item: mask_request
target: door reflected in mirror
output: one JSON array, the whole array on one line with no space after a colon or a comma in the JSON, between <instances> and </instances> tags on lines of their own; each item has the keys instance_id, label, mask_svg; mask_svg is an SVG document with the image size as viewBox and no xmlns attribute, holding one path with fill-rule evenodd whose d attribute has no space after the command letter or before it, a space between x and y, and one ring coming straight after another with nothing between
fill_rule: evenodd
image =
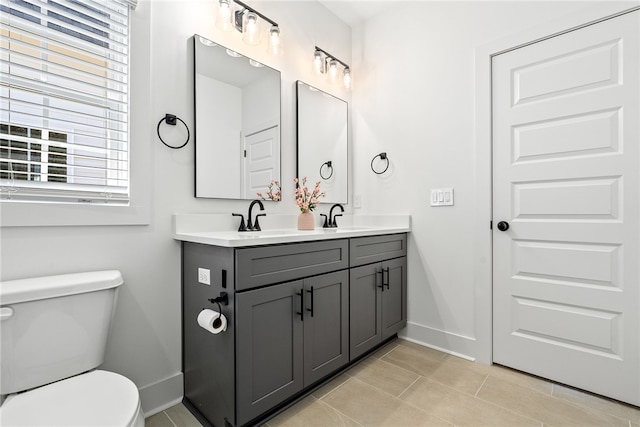
<instances>
[{"instance_id":1,"label":"door reflected in mirror","mask_svg":"<svg viewBox=\"0 0 640 427\"><path fill-rule=\"evenodd\" d=\"M196 34L193 38L194 44L195 150L195 196L203 198L256 199L258 191L263 193L272 180L280 181L281 160L280 153L281 103L281 83L280 72Z\"/></svg>"},{"instance_id":2,"label":"door reflected in mirror","mask_svg":"<svg viewBox=\"0 0 640 427\"><path fill-rule=\"evenodd\" d=\"M321 203L348 203L348 122L347 102L322 91L303 82L297 81L297 177L306 176L311 184L321 181L321 189L327 193L326 198L321 199Z\"/></svg>"}]
</instances>

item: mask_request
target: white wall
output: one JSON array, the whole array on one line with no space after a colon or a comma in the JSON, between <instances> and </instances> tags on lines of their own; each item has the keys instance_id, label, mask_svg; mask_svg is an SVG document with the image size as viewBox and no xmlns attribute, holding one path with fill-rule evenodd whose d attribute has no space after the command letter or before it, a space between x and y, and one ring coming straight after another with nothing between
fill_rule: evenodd
<instances>
[{"instance_id":1,"label":"white wall","mask_svg":"<svg viewBox=\"0 0 640 427\"><path fill-rule=\"evenodd\" d=\"M408 305L409 327L402 333L410 339L486 362L490 361L490 334L479 330L477 299L490 300L490 295L478 295L474 267L484 255L473 248L476 226L475 99L475 49L488 43L593 6L596 2L443 2L420 1L416 2L393 2L395 7L355 28L353 33L354 89L353 95L354 175L354 196L362 196L362 208L355 213L411 213L412 231L409 242ZM453 186L455 193L455 207L429 207L429 189ZM371 158L384 150L392 162L389 173L378 177L370 169ZM484 310L484 324L491 326L490 311Z\"/></svg>"},{"instance_id":2,"label":"white wall","mask_svg":"<svg viewBox=\"0 0 640 427\"><path fill-rule=\"evenodd\" d=\"M295 171L295 81L301 79L343 98L350 95L317 79L311 75L314 45L319 45L346 61L350 60L351 30L316 2L249 2L254 7L280 24L285 44L284 56L273 59L266 54L266 46L254 47L242 45L239 34L223 34L214 29L214 0L142 0L135 13L150 25L150 73L145 73L131 84L132 98L141 93L136 87L150 85L151 98L143 106L151 108L150 119L143 122L134 120L150 114L132 110L132 133L147 135L147 140L133 140L131 144L143 144L150 147L144 158L132 158L132 168L146 168L152 177L151 220L147 226L4 227L0 230L1 280L102 269L121 269L126 282L121 289L115 318L103 368L121 373L132 379L141 390L144 411L150 414L182 397L181 363L180 244L172 239L172 214L191 212L246 212L248 201L194 199L194 156L192 143L182 150L171 150L161 144L155 134L158 121L167 113L176 114L191 127L193 122L193 59L191 36L195 33L224 44L282 71L282 163L285 200L278 204L271 202L266 204L267 213L296 213L292 181ZM183 134L164 125L163 138L170 143L180 143Z\"/></svg>"}]
</instances>

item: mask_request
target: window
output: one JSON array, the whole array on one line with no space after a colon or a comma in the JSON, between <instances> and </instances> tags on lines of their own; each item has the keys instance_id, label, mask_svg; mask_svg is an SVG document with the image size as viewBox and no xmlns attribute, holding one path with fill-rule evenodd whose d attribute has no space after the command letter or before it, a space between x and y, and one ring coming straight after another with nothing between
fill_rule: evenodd
<instances>
[{"instance_id":1,"label":"window","mask_svg":"<svg viewBox=\"0 0 640 427\"><path fill-rule=\"evenodd\" d=\"M1 25L0 144L0 198L4 203L30 201L127 205L129 201L129 6L132 0L0 0Z\"/></svg>"}]
</instances>

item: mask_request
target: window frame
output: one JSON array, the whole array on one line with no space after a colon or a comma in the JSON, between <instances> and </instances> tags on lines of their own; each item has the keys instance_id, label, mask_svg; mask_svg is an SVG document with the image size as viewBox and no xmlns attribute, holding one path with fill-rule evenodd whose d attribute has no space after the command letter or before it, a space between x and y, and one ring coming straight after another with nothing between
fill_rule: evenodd
<instances>
[{"instance_id":1,"label":"window frame","mask_svg":"<svg viewBox=\"0 0 640 427\"><path fill-rule=\"evenodd\" d=\"M115 205L17 201L0 203L0 227L57 226L141 225L150 224L150 205L151 201L153 165L151 139L144 124L150 123L151 91L149 78L151 60L150 45L150 5L144 1L138 3L136 9L130 12L129 24L130 28L129 75L129 186L130 196L128 205Z\"/></svg>"}]
</instances>

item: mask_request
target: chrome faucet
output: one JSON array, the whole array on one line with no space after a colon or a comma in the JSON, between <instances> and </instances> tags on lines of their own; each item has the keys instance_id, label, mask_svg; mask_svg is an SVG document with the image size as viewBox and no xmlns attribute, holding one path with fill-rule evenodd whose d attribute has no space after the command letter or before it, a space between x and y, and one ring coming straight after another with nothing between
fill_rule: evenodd
<instances>
[{"instance_id":1,"label":"chrome faucet","mask_svg":"<svg viewBox=\"0 0 640 427\"><path fill-rule=\"evenodd\" d=\"M341 212L343 213L344 211L344 207L340 204L334 204L331 208L329 214L327 227L329 228L333 228L338 227L338 223L337 225L336 219L338 216L342 216L342 214L339 214L333 215L333 211L336 207L340 208Z\"/></svg>"},{"instance_id":2,"label":"chrome faucet","mask_svg":"<svg viewBox=\"0 0 640 427\"><path fill-rule=\"evenodd\" d=\"M257 214L255 218L255 223L252 222L252 210L256 203L260 206L260 211L264 211L264 207L263 202L257 199L252 201L250 205L248 210L247 223L246 227L247 231L261 231L260 224L259 226L258 220L260 216L266 216L266 214Z\"/></svg>"}]
</instances>

